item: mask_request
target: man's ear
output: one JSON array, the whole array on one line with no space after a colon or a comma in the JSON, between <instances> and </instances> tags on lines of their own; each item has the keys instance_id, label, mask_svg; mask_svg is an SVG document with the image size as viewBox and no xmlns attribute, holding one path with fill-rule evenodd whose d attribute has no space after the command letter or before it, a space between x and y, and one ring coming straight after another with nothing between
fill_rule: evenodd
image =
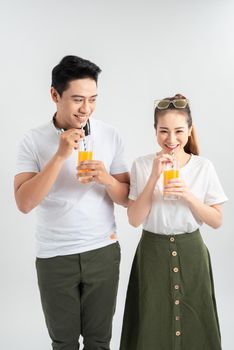
<instances>
[{"instance_id":1,"label":"man's ear","mask_svg":"<svg viewBox=\"0 0 234 350\"><path fill-rule=\"evenodd\" d=\"M58 95L59 95L57 91L54 87L51 87L51 91L50 89L52 99L56 104L58 101Z\"/></svg>"}]
</instances>

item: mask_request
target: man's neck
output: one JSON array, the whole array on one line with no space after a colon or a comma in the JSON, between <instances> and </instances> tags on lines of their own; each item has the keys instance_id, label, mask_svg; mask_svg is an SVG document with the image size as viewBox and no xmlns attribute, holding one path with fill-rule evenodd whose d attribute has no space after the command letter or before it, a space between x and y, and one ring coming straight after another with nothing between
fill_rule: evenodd
<instances>
[{"instance_id":1,"label":"man's neck","mask_svg":"<svg viewBox=\"0 0 234 350\"><path fill-rule=\"evenodd\" d=\"M54 125L57 129L66 130L66 129L62 123L60 123L57 113L55 113L53 117L53 121Z\"/></svg>"},{"instance_id":2,"label":"man's neck","mask_svg":"<svg viewBox=\"0 0 234 350\"><path fill-rule=\"evenodd\" d=\"M57 113L55 113L53 117L53 121L54 125L57 129L63 130L63 131L67 129L63 127L63 126L59 121L57 115Z\"/></svg>"}]
</instances>

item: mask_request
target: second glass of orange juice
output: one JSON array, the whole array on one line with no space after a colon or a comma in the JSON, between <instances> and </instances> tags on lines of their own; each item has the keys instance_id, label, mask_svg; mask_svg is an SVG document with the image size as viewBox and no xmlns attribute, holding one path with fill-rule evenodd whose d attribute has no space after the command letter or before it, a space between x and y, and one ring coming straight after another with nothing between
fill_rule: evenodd
<instances>
[{"instance_id":1,"label":"second glass of orange juice","mask_svg":"<svg viewBox=\"0 0 234 350\"><path fill-rule=\"evenodd\" d=\"M78 148L78 164L79 166L82 161L92 160L93 158L93 142L90 136L88 136L83 139L79 141ZM81 173L89 171L89 169L79 169L79 173Z\"/></svg>"}]
</instances>

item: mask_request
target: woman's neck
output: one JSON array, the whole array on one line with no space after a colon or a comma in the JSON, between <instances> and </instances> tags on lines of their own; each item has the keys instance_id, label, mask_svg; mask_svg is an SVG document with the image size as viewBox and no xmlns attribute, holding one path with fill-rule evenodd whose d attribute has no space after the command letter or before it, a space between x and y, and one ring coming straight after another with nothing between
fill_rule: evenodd
<instances>
[{"instance_id":1,"label":"woman's neck","mask_svg":"<svg viewBox=\"0 0 234 350\"><path fill-rule=\"evenodd\" d=\"M186 153L184 150L180 152L177 154L179 155L175 154L175 158L177 159L180 164L180 167L182 167L186 165L190 159L191 158L191 154Z\"/></svg>"}]
</instances>

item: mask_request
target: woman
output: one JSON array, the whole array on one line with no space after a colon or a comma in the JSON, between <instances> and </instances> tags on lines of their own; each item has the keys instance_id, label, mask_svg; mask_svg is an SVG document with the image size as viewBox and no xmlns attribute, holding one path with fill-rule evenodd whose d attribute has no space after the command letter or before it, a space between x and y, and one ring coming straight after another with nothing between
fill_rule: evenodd
<instances>
[{"instance_id":1,"label":"woman","mask_svg":"<svg viewBox=\"0 0 234 350\"><path fill-rule=\"evenodd\" d=\"M208 251L199 232L199 227L204 223L214 228L218 228L222 221L221 204L227 200L211 162L203 157L198 156L198 147L193 126L190 108L188 101L184 96L178 94L172 97L157 101L154 117L154 125L156 132L157 141L162 150L158 153L141 157L136 160L132 167L128 214L130 224L136 227L143 223L143 233L136 252L129 281L124 317L120 349L125 350L221 350L220 334L215 300L211 265ZM173 162L175 157L180 164L180 177L169 182L163 190L163 171L165 164ZM164 196L176 195L177 200L165 200Z\"/></svg>"}]
</instances>

